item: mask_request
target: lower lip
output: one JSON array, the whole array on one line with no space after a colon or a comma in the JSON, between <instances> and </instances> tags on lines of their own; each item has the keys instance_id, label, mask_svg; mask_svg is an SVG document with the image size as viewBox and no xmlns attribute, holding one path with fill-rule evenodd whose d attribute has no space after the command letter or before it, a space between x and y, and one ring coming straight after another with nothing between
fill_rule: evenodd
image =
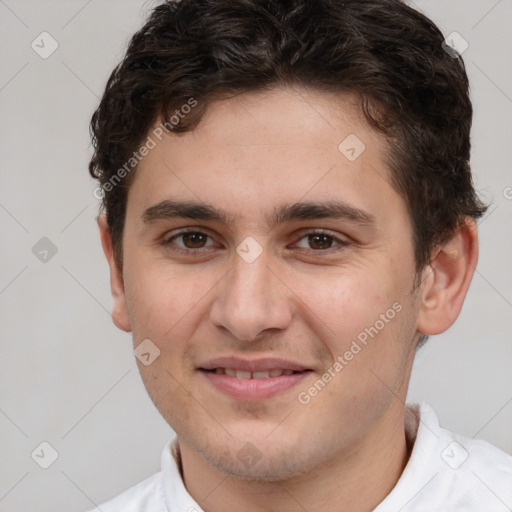
<instances>
[{"instance_id":1,"label":"lower lip","mask_svg":"<svg viewBox=\"0 0 512 512\"><path fill-rule=\"evenodd\" d=\"M240 379L223 374L218 374L204 370L199 371L219 390L232 397L243 400L258 400L271 397L292 388L305 378L311 374L311 371L300 372L289 375L284 375L277 377L272 377L261 379Z\"/></svg>"}]
</instances>

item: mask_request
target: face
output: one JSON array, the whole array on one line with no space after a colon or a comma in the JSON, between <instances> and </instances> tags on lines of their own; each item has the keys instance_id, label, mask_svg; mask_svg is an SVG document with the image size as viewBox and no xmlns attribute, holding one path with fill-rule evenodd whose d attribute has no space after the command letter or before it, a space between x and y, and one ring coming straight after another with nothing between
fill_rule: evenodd
<instances>
[{"instance_id":1,"label":"face","mask_svg":"<svg viewBox=\"0 0 512 512\"><path fill-rule=\"evenodd\" d=\"M216 468L233 475L270 480L289 477L327 462L334 454L351 450L403 408L407 384L412 363L419 307L413 287L415 272L411 225L405 202L392 187L385 163L386 141L366 124L354 97L278 88L264 93L248 93L212 104L197 129L181 135L165 135L140 163L128 196L124 240L124 289L117 312L120 326L133 332L134 347L148 339L157 358L148 366L137 361L145 387L159 411L183 441Z\"/></svg>"}]
</instances>

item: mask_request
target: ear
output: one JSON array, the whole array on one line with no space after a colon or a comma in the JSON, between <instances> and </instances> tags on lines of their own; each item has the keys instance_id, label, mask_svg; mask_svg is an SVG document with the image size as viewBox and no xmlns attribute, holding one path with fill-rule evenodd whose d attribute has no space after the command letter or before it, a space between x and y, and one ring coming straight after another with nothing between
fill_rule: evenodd
<instances>
[{"instance_id":1,"label":"ear","mask_svg":"<svg viewBox=\"0 0 512 512\"><path fill-rule=\"evenodd\" d=\"M97 219L100 232L102 247L110 269L110 283L113 300L112 320L118 328L127 332L131 331L130 322L126 302L124 284L122 272L117 263L114 255L112 242L105 214L101 214Z\"/></svg>"},{"instance_id":2,"label":"ear","mask_svg":"<svg viewBox=\"0 0 512 512\"><path fill-rule=\"evenodd\" d=\"M460 312L474 273L478 258L478 240L477 227L474 219L467 217L464 224L456 229L452 237L442 246L437 248L436 253L430 263L424 270L421 287L421 302L417 330L421 333L428 335L440 334L448 329L456 320Z\"/></svg>"}]
</instances>

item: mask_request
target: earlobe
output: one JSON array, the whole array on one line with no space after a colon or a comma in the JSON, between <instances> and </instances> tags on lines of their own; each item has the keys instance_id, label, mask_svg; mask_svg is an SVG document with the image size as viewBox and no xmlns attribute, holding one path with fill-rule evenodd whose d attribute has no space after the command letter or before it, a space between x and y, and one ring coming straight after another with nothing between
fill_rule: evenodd
<instances>
[{"instance_id":1,"label":"earlobe","mask_svg":"<svg viewBox=\"0 0 512 512\"><path fill-rule=\"evenodd\" d=\"M110 274L110 283L113 300L112 319L115 325L120 329L127 332L131 331L130 323L126 301L124 284L122 272L117 263L114 254L111 236L109 231L105 213L97 217L97 221L100 232L101 242L103 250L109 266Z\"/></svg>"},{"instance_id":2,"label":"earlobe","mask_svg":"<svg viewBox=\"0 0 512 512\"><path fill-rule=\"evenodd\" d=\"M421 286L421 304L417 330L423 334L432 335L439 334L445 331L454 323L460 312L474 273L478 258L478 237L476 224L474 220L468 217L463 225L456 229L452 236L445 244L437 248L430 263L425 269Z\"/></svg>"}]
</instances>

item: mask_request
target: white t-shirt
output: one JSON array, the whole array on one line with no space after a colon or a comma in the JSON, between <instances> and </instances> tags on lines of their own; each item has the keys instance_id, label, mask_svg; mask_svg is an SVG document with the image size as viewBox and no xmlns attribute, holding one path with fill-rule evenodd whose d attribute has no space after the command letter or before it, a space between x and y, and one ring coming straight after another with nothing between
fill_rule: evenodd
<instances>
[{"instance_id":1,"label":"white t-shirt","mask_svg":"<svg viewBox=\"0 0 512 512\"><path fill-rule=\"evenodd\" d=\"M408 404L405 427L407 440L413 447L409 460L397 484L373 512L512 512L512 456L483 440L466 438L440 427L438 419L432 408L426 403ZM177 440L175 435L165 446L161 459L161 471L153 475L90 512L204 512L187 491L179 472Z\"/></svg>"}]
</instances>

